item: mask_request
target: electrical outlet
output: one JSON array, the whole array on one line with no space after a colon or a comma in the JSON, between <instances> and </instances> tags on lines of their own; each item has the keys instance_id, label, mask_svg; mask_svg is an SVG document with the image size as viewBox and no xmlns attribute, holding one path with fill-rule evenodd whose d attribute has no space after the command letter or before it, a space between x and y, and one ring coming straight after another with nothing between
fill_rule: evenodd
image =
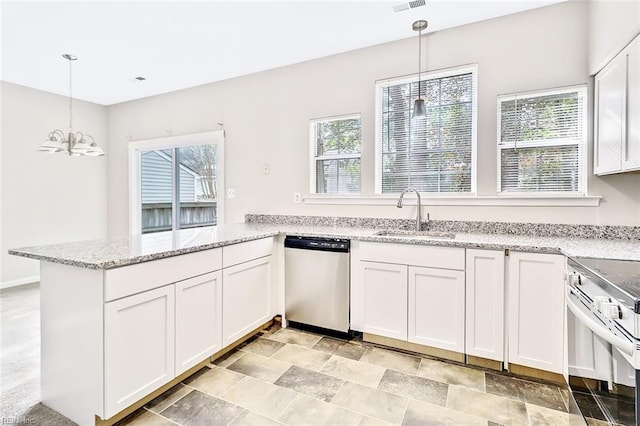
<instances>
[{"instance_id":1,"label":"electrical outlet","mask_svg":"<svg viewBox=\"0 0 640 426\"><path fill-rule=\"evenodd\" d=\"M236 190L233 188L229 188L227 191L227 197L230 199L232 199L236 197Z\"/></svg>"},{"instance_id":2,"label":"electrical outlet","mask_svg":"<svg viewBox=\"0 0 640 426\"><path fill-rule=\"evenodd\" d=\"M295 192L294 195L294 203L300 203L301 201L301 194L299 192Z\"/></svg>"},{"instance_id":3,"label":"electrical outlet","mask_svg":"<svg viewBox=\"0 0 640 426\"><path fill-rule=\"evenodd\" d=\"M270 174L270 164L268 163L264 163L263 166L263 173L266 175Z\"/></svg>"}]
</instances>

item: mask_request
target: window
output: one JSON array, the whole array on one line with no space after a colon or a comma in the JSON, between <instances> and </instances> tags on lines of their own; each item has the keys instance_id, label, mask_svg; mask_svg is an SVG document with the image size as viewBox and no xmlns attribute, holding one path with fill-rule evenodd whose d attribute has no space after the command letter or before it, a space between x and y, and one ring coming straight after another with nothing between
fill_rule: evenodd
<instances>
[{"instance_id":1,"label":"window","mask_svg":"<svg viewBox=\"0 0 640 426\"><path fill-rule=\"evenodd\" d=\"M580 86L546 91L498 97L498 192L507 193L556 193L584 195L586 166L585 162L586 130L586 87Z\"/></svg>"},{"instance_id":2,"label":"window","mask_svg":"<svg viewBox=\"0 0 640 426\"><path fill-rule=\"evenodd\" d=\"M312 160L311 193L330 193L334 194L347 193L360 193L361 183L361 120L359 115L351 115L324 119L312 120L310 127Z\"/></svg>"},{"instance_id":3,"label":"window","mask_svg":"<svg viewBox=\"0 0 640 426\"><path fill-rule=\"evenodd\" d=\"M204 134L165 138L151 141L133 142L130 146L132 170L132 233L140 234L216 225L220 222L221 210L219 192L224 190L221 180L222 152L222 132L213 132Z\"/></svg>"},{"instance_id":4,"label":"window","mask_svg":"<svg viewBox=\"0 0 640 426\"><path fill-rule=\"evenodd\" d=\"M412 119L413 104L418 95L418 75L377 82L376 88L376 193L397 193L408 187L413 187L422 192L436 193L475 193L475 165L477 84L476 65L422 74L420 86L421 97L425 100L426 117Z\"/></svg>"}]
</instances>

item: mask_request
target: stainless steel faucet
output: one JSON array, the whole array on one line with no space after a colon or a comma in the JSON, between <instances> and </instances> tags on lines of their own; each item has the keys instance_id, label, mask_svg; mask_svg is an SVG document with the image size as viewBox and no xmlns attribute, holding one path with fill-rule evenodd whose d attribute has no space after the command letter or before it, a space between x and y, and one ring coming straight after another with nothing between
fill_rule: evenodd
<instances>
[{"instance_id":1,"label":"stainless steel faucet","mask_svg":"<svg viewBox=\"0 0 640 426\"><path fill-rule=\"evenodd\" d=\"M416 224L416 231L421 231L421 198L420 194L417 189L410 187L402 191L399 198L397 205L398 209L403 207L403 199L404 195L408 192L415 192L417 196L418 203L417 207Z\"/></svg>"}]
</instances>

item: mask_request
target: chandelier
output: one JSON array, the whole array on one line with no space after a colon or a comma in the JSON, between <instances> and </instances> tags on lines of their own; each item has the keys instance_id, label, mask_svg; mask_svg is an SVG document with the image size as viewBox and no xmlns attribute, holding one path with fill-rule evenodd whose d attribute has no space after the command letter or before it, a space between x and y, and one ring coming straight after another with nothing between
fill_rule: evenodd
<instances>
[{"instance_id":1,"label":"chandelier","mask_svg":"<svg viewBox=\"0 0 640 426\"><path fill-rule=\"evenodd\" d=\"M83 134L82 132L73 133L72 120L72 61L78 60L76 56L69 54L64 54L61 56L69 61L69 130L66 134L61 130L57 129L50 132L47 137L44 143L39 147L39 151L51 153L65 153L71 156L103 156L104 152L97 144L92 136Z\"/></svg>"}]
</instances>

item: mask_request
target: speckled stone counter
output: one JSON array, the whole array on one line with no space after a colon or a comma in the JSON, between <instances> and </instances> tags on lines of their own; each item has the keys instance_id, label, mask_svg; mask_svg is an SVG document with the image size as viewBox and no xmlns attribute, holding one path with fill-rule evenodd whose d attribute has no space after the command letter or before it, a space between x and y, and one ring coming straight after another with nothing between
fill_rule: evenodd
<instances>
[{"instance_id":1,"label":"speckled stone counter","mask_svg":"<svg viewBox=\"0 0 640 426\"><path fill-rule=\"evenodd\" d=\"M446 223L436 224L430 221L428 230L451 233L453 238L422 237L377 235L383 229L409 229L414 221L391 219L323 218L314 221L305 217L287 217L295 220L283 220L281 224L272 218L283 218L282 216L260 216L250 215L245 223L150 234L140 236L77 242L8 250L10 254L36 259L92 269L109 269L223 246L278 235L294 235L354 239L364 241L471 248L475 248L563 254L572 257L589 257L640 261L640 227L604 227L577 225L535 225L498 223L491 226L480 222L477 227L483 232L468 232L473 229L469 222L460 222L458 227ZM521 235L496 232L496 229L509 232L521 231ZM558 237L558 228L565 235L570 237ZM260 222L257 218L271 218Z\"/></svg>"}]
</instances>

